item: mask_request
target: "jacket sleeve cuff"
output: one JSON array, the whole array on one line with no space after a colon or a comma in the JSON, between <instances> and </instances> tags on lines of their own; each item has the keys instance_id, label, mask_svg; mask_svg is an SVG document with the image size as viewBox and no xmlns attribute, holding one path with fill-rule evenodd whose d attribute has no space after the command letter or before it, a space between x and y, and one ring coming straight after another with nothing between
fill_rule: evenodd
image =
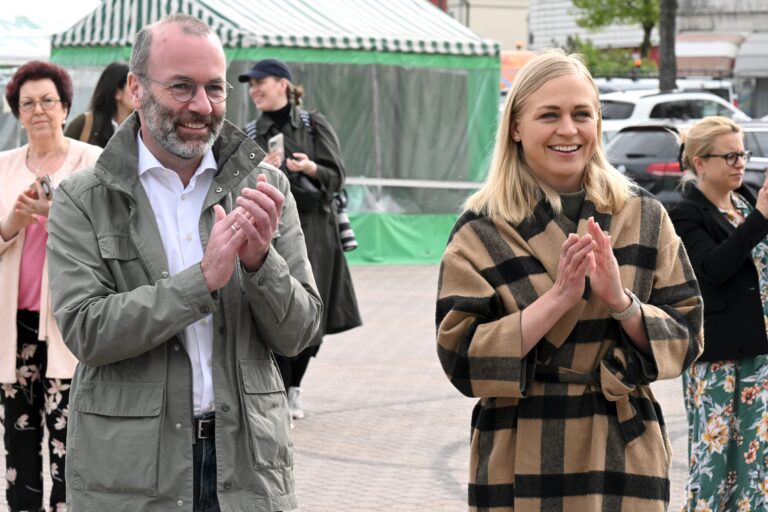
<instances>
[{"instance_id":1,"label":"jacket sleeve cuff","mask_svg":"<svg viewBox=\"0 0 768 512\"><path fill-rule=\"evenodd\" d=\"M292 286L290 272L286 262L274 247L270 247L265 260L260 268L254 272L247 272L240 262L240 269L244 276L241 282L241 289L249 297L254 300L266 302L273 314L276 322L280 323L284 319L288 312L290 304Z\"/></svg>"},{"instance_id":2,"label":"jacket sleeve cuff","mask_svg":"<svg viewBox=\"0 0 768 512\"><path fill-rule=\"evenodd\" d=\"M204 278L200 264L191 267L173 276L173 279L178 279L184 299L193 313L196 321L201 319L215 312L218 296L218 291L210 293Z\"/></svg>"}]
</instances>

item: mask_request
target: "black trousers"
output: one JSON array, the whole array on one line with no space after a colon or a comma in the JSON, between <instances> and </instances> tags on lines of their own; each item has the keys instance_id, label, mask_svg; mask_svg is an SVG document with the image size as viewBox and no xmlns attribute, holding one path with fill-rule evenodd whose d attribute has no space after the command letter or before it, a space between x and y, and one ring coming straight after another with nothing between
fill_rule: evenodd
<instances>
[{"instance_id":1,"label":"black trousers","mask_svg":"<svg viewBox=\"0 0 768 512\"><path fill-rule=\"evenodd\" d=\"M316 355L319 350L319 345L309 347L305 349L297 355L293 357L288 357L275 354L275 358L281 374L286 390L290 387L300 387L301 382L309 364L310 359Z\"/></svg>"},{"instance_id":2,"label":"black trousers","mask_svg":"<svg viewBox=\"0 0 768 512\"><path fill-rule=\"evenodd\" d=\"M17 315L17 340L16 369L17 383L3 383L0 399L4 408L4 443L6 451L7 501L11 511L43 511L43 466L42 447L44 428L48 429L49 441L48 445L52 485L49 503L51 511L64 510L66 498L65 469L67 416L64 412L68 407L71 379L43 379L47 368L47 344L37 340L39 317L38 313L29 311L19 311Z\"/></svg>"}]
</instances>

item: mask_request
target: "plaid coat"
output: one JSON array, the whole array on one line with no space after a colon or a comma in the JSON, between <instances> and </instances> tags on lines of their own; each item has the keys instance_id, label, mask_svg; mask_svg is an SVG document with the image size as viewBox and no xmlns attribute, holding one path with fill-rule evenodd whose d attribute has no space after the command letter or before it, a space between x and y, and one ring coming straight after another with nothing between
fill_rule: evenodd
<instances>
[{"instance_id":1,"label":"plaid coat","mask_svg":"<svg viewBox=\"0 0 768 512\"><path fill-rule=\"evenodd\" d=\"M702 305L699 289L685 251L663 207L649 195L640 191L615 215L598 212L588 197L584 200L578 225L542 201L531 216L517 226L464 212L453 229L441 264L436 315L439 360L451 382L465 395L481 398L473 411L469 489L469 509L484 511L664 511L669 500L668 471L671 453L661 411L648 385L651 381L678 377L700 354L703 348ZM651 357L640 353L587 284L583 299L565 314L526 357L521 357L521 312L554 284L561 247L569 233L586 234L590 215L611 235L623 283L641 299L643 320L652 348Z\"/></svg>"}]
</instances>

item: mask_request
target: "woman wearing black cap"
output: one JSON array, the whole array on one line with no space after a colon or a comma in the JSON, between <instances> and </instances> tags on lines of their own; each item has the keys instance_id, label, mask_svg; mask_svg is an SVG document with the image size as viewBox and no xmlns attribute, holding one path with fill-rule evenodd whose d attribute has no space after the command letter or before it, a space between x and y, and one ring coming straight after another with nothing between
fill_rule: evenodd
<instances>
[{"instance_id":1,"label":"woman wearing black cap","mask_svg":"<svg viewBox=\"0 0 768 512\"><path fill-rule=\"evenodd\" d=\"M338 333L362 325L355 294L339 236L337 211L333 196L343 188L345 173L338 138L330 123L321 114L300 109L303 87L292 84L291 71L284 62L276 59L265 59L258 62L247 72L239 76L239 81L250 83L249 92L256 106L263 114L245 127L245 131L263 148L270 150L264 160L285 172L291 183L291 190L296 202L316 283L324 303L324 316L321 328L310 347L295 357L276 356L288 393L289 404L293 418L303 418L304 414L301 404L300 385L310 359L317 354L323 335ZM270 140L278 140L281 133L283 140L283 151L278 144L270 144Z\"/></svg>"}]
</instances>

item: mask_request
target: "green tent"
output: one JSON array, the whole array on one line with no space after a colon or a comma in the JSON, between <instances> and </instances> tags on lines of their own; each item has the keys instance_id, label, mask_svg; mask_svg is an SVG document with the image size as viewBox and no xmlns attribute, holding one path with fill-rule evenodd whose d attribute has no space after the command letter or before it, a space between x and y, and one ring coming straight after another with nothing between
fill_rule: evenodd
<instances>
[{"instance_id":1,"label":"green tent","mask_svg":"<svg viewBox=\"0 0 768 512\"><path fill-rule=\"evenodd\" d=\"M348 255L351 262L402 263L437 262L463 198L484 178L498 113L499 44L483 39L425 0L105 0L98 8L69 29L52 37L51 60L72 69L77 82L77 69L94 71L115 60L128 60L135 32L169 13L182 12L196 16L211 26L223 41L228 60L228 80L236 87L228 102L228 118L241 127L257 114L245 87L236 79L253 61L268 57L282 58L291 66L296 82L306 87L305 108L322 111L336 128L341 142L348 174L349 214L361 247Z\"/></svg>"}]
</instances>

